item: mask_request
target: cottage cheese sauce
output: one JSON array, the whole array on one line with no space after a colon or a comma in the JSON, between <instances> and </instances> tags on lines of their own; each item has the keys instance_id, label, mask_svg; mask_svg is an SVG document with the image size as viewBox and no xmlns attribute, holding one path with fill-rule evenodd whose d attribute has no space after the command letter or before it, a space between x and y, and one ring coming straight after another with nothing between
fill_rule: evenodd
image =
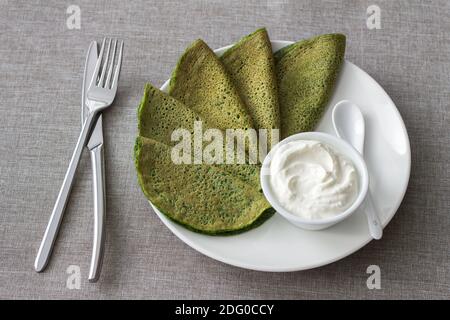
<instances>
[{"instance_id":1,"label":"cottage cheese sauce","mask_svg":"<svg viewBox=\"0 0 450 320\"><path fill-rule=\"evenodd\" d=\"M356 170L352 162L343 156L335 152L332 147L322 142L309 140L299 140L282 145L273 156L270 166L270 182L273 193L283 208L295 215L306 219L315 220L335 216L347 209L356 199L358 192L358 179Z\"/></svg>"}]
</instances>

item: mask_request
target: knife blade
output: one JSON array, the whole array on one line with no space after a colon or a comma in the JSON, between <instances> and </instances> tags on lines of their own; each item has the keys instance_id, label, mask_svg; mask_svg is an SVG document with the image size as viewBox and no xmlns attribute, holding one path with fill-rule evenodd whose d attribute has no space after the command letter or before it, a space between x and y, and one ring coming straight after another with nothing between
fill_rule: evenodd
<instances>
[{"instance_id":1,"label":"knife blade","mask_svg":"<svg viewBox=\"0 0 450 320\"><path fill-rule=\"evenodd\" d=\"M96 41L92 41L89 47L86 59L82 90L81 118L81 123L83 124L88 114L85 109L89 107L87 104L88 102L86 95L92 80L95 69L96 62L98 57L98 49ZM91 150L97 146L103 143L102 116L101 114L100 114L89 139L87 145L88 149Z\"/></svg>"},{"instance_id":2,"label":"knife blade","mask_svg":"<svg viewBox=\"0 0 450 320\"><path fill-rule=\"evenodd\" d=\"M95 283L99 277L103 258L104 244L105 198L104 162L103 140L102 119L102 115L100 114L88 140L87 147L90 151L91 160L93 171L94 227L93 246L88 280ZM89 47L86 59L82 90L81 119L83 124L88 114L89 102L86 96L92 81L98 56L98 49L96 41L92 41Z\"/></svg>"},{"instance_id":3,"label":"knife blade","mask_svg":"<svg viewBox=\"0 0 450 320\"><path fill-rule=\"evenodd\" d=\"M81 100L81 124L83 125L85 118L87 115L86 108L88 107L86 103L86 96L92 79L94 74L95 69L96 61L98 57L98 47L96 41L92 41L89 46L88 51L86 56L84 72L83 77L82 91Z\"/></svg>"}]
</instances>

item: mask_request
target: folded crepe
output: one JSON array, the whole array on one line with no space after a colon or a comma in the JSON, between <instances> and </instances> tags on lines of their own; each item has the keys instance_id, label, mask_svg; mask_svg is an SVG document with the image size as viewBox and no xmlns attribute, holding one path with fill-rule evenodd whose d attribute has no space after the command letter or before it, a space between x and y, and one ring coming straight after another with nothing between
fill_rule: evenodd
<instances>
[{"instance_id":1,"label":"folded crepe","mask_svg":"<svg viewBox=\"0 0 450 320\"><path fill-rule=\"evenodd\" d=\"M270 39L269 38L266 29L262 28L247 36L242 38L239 42L225 52L220 58L225 66L240 94L254 123L255 129L267 129L269 134L268 137L269 147L271 140L270 129L280 129L280 123L277 86L277 80L275 70L275 66Z\"/></svg>"},{"instance_id":2,"label":"folded crepe","mask_svg":"<svg viewBox=\"0 0 450 320\"><path fill-rule=\"evenodd\" d=\"M211 124L214 128L223 129L242 129L253 128L253 124L245 106L224 66L212 50L201 40L196 40L192 45L188 47L182 56L179 60L170 80L169 90L169 94L182 102L196 112Z\"/></svg>"},{"instance_id":3,"label":"folded crepe","mask_svg":"<svg viewBox=\"0 0 450 320\"><path fill-rule=\"evenodd\" d=\"M152 84L147 83L144 88L144 93L138 108L138 134L141 136L154 139L168 145L173 145L171 137L174 130L183 128L188 130L193 134L194 121L202 121L206 128L210 127L205 120L201 118L198 114L181 102L162 91L156 88Z\"/></svg>"},{"instance_id":4,"label":"folded crepe","mask_svg":"<svg viewBox=\"0 0 450 320\"><path fill-rule=\"evenodd\" d=\"M281 49L275 53L275 59L278 83L281 124L281 136L284 138L299 132L312 131L321 117L332 93L339 71L344 60L345 46L345 36L341 34L327 34L298 42Z\"/></svg>"},{"instance_id":5,"label":"folded crepe","mask_svg":"<svg viewBox=\"0 0 450 320\"><path fill-rule=\"evenodd\" d=\"M178 129L186 129L192 134L194 131L194 121L202 121L202 130L205 131L210 128L214 128L209 122L205 120L198 114L181 102L149 84L145 84L144 93L138 109L138 135L144 137L156 140L170 146L176 145L179 141L172 141L172 133ZM242 164L237 163L233 164L216 164L225 170L250 184L257 190L261 189L259 177L260 166L246 162Z\"/></svg>"},{"instance_id":6,"label":"folded crepe","mask_svg":"<svg viewBox=\"0 0 450 320\"><path fill-rule=\"evenodd\" d=\"M135 145L135 164L138 174L138 181L145 195L161 212L174 221L194 231L213 235L228 234L245 231L259 225L269 218L274 212L262 194L252 186L224 170L210 165L174 164L171 158L170 147L155 140L142 137L137 137Z\"/></svg>"}]
</instances>

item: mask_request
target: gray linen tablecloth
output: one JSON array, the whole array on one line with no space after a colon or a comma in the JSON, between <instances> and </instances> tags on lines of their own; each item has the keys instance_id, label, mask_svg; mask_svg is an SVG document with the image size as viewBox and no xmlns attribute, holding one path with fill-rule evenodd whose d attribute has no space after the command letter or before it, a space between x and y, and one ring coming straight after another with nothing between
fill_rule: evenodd
<instances>
[{"instance_id":1,"label":"gray linen tablecloth","mask_svg":"<svg viewBox=\"0 0 450 320\"><path fill-rule=\"evenodd\" d=\"M450 6L448 1L302 1L286 0L248 1L200 0L178 1L16 1L0 0L0 298L101 298L228 298L292 299L306 298L450 298L450 174ZM133 142L136 135L136 109L146 80L159 86L167 79L179 56L187 45L196 38L202 38L213 48L224 46L262 26L267 27L272 39L295 40L326 32L343 32L348 36L347 58L371 74L386 90L396 104L406 124L412 147L412 169L408 192L395 217L387 227L382 241L371 243L356 253L336 263L309 271L286 273L261 273L229 266L206 257L190 248L172 234L151 211L137 184L132 155ZM86 49L92 39L100 40L105 34L125 39L126 49L116 104L104 114L107 186L107 241L103 271L99 284L87 283L93 224L90 163L87 153L83 157L52 260L45 273L37 274L33 271L33 262L67 166L80 126L80 89ZM381 290L368 290L366 268L373 264L381 267ZM78 290L66 285L69 265L80 265L82 287ZM374 4L380 8L381 29L369 29L366 24L368 7ZM80 7L80 29L70 29L67 25L71 4Z\"/></svg>"}]
</instances>

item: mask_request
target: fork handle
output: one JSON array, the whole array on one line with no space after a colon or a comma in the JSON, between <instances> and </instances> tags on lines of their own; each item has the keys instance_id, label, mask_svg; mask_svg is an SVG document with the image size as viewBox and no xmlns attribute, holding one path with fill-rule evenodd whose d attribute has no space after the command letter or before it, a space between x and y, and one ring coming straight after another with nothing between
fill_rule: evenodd
<instances>
[{"instance_id":1,"label":"fork handle","mask_svg":"<svg viewBox=\"0 0 450 320\"><path fill-rule=\"evenodd\" d=\"M34 267L37 272L43 271L47 265L53 248L56 237L57 236L69 195L72 187L75 174L86 142L97 114L97 112L93 110L87 117L84 123L71 159L55 204L41 244L35 261Z\"/></svg>"},{"instance_id":2,"label":"fork handle","mask_svg":"<svg viewBox=\"0 0 450 320\"><path fill-rule=\"evenodd\" d=\"M88 280L91 282L95 282L99 279L102 264L105 238L104 228L105 218L105 185L104 162L104 147L102 143L90 151L93 170L93 180L94 204L94 225L93 248Z\"/></svg>"}]
</instances>

